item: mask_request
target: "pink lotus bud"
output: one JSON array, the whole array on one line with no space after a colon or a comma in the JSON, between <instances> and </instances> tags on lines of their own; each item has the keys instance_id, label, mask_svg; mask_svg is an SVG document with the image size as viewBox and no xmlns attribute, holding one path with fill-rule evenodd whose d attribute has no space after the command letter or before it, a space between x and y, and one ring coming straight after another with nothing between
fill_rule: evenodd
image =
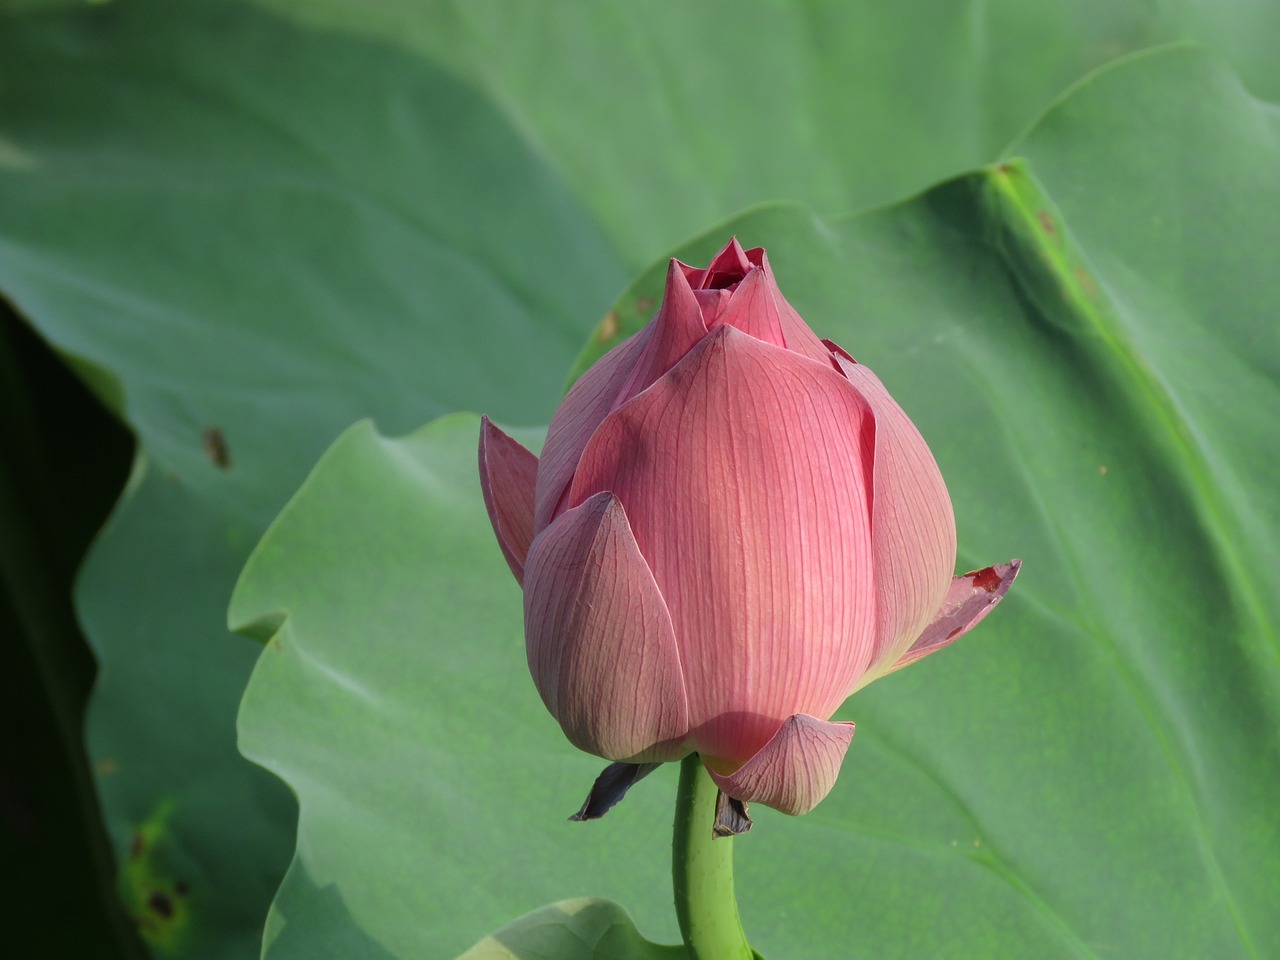
<instances>
[{"instance_id":1,"label":"pink lotus bud","mask_svg":"<svg viewBox=\"0 0 1280 960\"><path fill-rule=\"evenodd\" d=\"M540 461L485 419L480 442L480 470L486 503L502 550L524 590L528 663L544 702L575 746L601 757L638 764L677 760L696 750L725 795L796 814L808 811L830 791L853 733L853 724L828 719L854 689L948 644L976 624L1004 594L1019 569L1016 561L952 578L957 546L951 502L936 463L920 434L875 376L838 347L819 339L780 294L763 249L743 251L735 239L703 271L672 260L662 306L649 325L601 359L572 387L552 420Z\"/></svg>"}]
</instances>

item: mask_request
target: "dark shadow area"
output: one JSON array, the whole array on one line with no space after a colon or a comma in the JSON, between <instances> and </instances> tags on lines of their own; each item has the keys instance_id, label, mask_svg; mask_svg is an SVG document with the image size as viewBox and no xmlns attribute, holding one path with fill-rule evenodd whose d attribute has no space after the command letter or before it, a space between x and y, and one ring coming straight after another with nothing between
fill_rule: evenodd
<instances>
[{"instance_id":1,"label":"dark shadow area","mask_svg":"<svg viewBox=\"0 0 1280 960\"><path fill-rule=\"evenodd\" d=\"M115 895L114 870L83 746L84 709L95 675L95 662L78 627L72 605L72 580L87 547L105 520L126 480L133 452L132 436L4 300L0 300L0 656L0 841L0 860L7 876L0 911L5 956L135 958L146 956Z\"/></svg>"}]
</instances>

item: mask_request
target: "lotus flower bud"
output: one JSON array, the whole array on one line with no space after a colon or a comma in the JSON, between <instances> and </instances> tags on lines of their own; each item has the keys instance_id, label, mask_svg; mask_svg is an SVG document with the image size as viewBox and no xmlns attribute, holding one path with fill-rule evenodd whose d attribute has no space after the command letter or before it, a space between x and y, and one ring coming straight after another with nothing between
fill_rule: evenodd
<instances>
[{"instance_id":1,"label":"lotus flower bud","mask_svg":"<svg viewBox=\"0 0 1280 960\"><path fill-rule=\"evenodd\" d=\"M865 683L943 647L974 626L1004 594L1019 569L1016 561L953 578L956 544L952 505L937 465L919 432L871 371L813 333L780 293L763 249L744 251L734 239L702 270L672 260L661 307L649 325L606 355L576 382L553 417L540 460L485 419L479 444L483 494L499 544L523 590L528 663L542 700L575 746L601 757L636 764L678 760L695 750L725 795L798 815L809 810L829 792L854 732L853 723L828 721L844 700Z\"/></svg>"}]
</instances>

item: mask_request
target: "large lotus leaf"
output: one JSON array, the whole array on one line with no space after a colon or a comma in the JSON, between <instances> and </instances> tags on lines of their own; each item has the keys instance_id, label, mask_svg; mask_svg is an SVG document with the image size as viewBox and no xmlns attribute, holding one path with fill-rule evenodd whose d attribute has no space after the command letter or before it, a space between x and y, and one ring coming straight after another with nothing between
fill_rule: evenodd
<instances>
[{"instance_id":1,"label":"large lotus leaf","mask_svg":"<svg viewBox=\"0 0 1280 960\"><path fill-rule=\"evenodd\" d=\"M101 665L86 737L128 909L153 945L195 957L244 957L257 953L262 921L293 847L294 809L287 792L235 751L234 715L258 647L225 631L225 608L236 574L262 531L334 436L362 415L400 431L455 407L489 404L508 417L544 418L560 393L566 365L627 276L598 230L558 178L483 96L420 59L372 42L312 32L233 3L178 4L127 2L65 16L24 16L0 26L0 286L57 348L110 373L95 380L136 430L142 450L131 486L81 573L77 607Z\"/></svg>"},{"instance_id":2,"label":"large lotus leaf","mask_svg":"<svg viewBox=\"0 0 1280 960\"><path fill-rule=\"evenodd\" d=\"M764 28L726 32L714 55L684 34L718 37L738 4L680 11L681 43L694 43L701 59L669 53L654 25L672 21L659 7L579 5L579 18L487 3L415 8L391 36L379 4L365 7L383 42L295 28L225 0L195 4L129 0L71 14L25 14L0 23L0 285L57 348L101 364L111 400L136 429L144 451L135 482L81 579L80 610L104 667L88 735L128 902L153 941L196 956L242 956L254 947L267 894L287 859L293 818L285 793L241 763L231 749L230 717L255 649L223 633L221 612L234 569L326 443L353 418L374 414L392 432L461 405L528 423L547 417L572 352L633 267L737 206L777 194L822 204L878 202L987 157L1048 96L1087 65L1162 36L1189 34L1225 44L1255 89L1267 94L1274 4L1165 5L975 5L961 25L949 6L850 4L746 9ZM752 86L738 99L720 79L733 73ZM705 112L681 118L684 102L706 103ZM875 103L900 96L883 116Z\"/></svg>"},{"instance_id":3,"label":"large lotus leaf","mask_svg":"<svg viewBox=\"0 0 1280 960\"><path fill-rule=\"evenodd\" d=\"M737 842L738 881L746 930L763 955L817 957L1261 958L1280 938L1274 867L1280 852L1274 797L1280 794L1280 679L1276 640L1277 432L1280 293L1267 244L1280 217L1280 122L1211 57L1181 48L1135 58L1091 77L1042 120L1010 158L872 215L823 220L794 205L749 212L680 252L695 263L732 233L768 247L782 286L811 324L877 370L935 449L957 506L963 568L1021 555L1025 572L1000 610L957 645L860 692L839 712L859 727L836 789L812 814L794 820L759 809L755 831ZM588 892L623 902L647 938L675 940L665 866L672 767L643 782L602 822L564 823L600 765L564 743L524 673L519 596L489 530L473 470L477 419L457 415L398 440L358 425L331 449L256 550L236 589L231 618L266 643L240 711L242 750L289 781L301 801L298 852L271 919L267 956L330 957L335 927L376 943L379 957L448 956L536 905ZM624 319L658 294L656 269L617 306Z\"/></svg>"},{"instance_id":4,"label":"large lotus leaf","mask_svg":"<svg viewBox=\"0 0 1280 960\"><path fill-rule=\"evenodd\" d=\"M417 51L487 89L552 159L631 261L640 266L714 222L763 199L799 200L820 211L845 212L900 198L997 155L1066 86L1107 60L1150 45L1191 38L1223 50L1256 93L1280 101L1280 67L1274 49L1280 33L1280 6L1268 0L1176 0L1155 5L1131 0L1070 0L1066 2L907 0L885 3L839 0L725 0L688 4L649 0L538 4L517 0L258 0L300 19L382 38Z\"/></svg>"}]
</instances>

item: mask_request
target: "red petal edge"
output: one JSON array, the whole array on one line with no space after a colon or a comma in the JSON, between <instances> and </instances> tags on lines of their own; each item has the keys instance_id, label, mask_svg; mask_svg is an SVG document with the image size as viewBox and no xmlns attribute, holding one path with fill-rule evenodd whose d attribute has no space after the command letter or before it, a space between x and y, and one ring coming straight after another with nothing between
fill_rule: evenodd
<instances>
[{"instance_id":1,"label":"red petal edge","mask_svg":"<svg viewBox=\"0 0 1280 960\"><path fill-rule=\"evenodd\" d=\"M1009 562L986 567L954 578L946 596L934 619L919 637L893 666L890 672L910 664L946 646L976 626L1006 594L1020 570L1021 560L1015 559Z\"/></svg>"}]
</instances>

